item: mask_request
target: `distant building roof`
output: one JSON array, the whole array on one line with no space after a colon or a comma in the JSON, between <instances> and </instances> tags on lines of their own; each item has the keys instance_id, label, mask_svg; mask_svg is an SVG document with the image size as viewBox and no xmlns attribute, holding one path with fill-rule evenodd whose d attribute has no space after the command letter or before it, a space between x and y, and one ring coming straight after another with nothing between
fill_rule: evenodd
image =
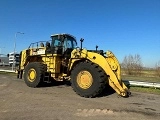
<instances>
[{"instance_id":1,"label":"distant building roof","mask_svg":"<svg viewBox=\"0 0 160 120\"><path fill-rule=\"evenodd\" d=\"M14 54L14 52L10 52L9 54ZM17 52L15 52L15 54L20 54Z\"/></svg>"}]
</instances>

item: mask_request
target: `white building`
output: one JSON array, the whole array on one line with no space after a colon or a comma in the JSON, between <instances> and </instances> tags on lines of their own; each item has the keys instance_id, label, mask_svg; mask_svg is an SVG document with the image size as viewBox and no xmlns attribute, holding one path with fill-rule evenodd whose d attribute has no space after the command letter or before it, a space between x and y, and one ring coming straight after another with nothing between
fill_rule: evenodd
<instances>
[{"instance_id":1,"label":"white building","mask_svg":"<svg viewBox=\"0 0 160 120\"><path fill-rule=\"evenodd\" d=\"M12 52L8 54L9 60L9 62L10 66L15 65L19 65L19 54L15 52L16 53Z\"/></svg>"}]
</instances>

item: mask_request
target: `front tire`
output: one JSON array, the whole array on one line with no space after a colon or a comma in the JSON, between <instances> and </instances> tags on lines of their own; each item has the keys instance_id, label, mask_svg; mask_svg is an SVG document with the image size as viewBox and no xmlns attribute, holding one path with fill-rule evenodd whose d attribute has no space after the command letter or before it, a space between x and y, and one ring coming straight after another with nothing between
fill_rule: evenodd
<instances>
[{"instance_id":1,"label":"front tire","mask_svg":"<svg viewBox=\"0 0 160 120\"><path fill-rule=\"evenodd\" d=\"M74 91L79 95L83 97L95 97L101 93L105 87L107 79L106 75L102 69L97 65L93 63L89 62L80 62L80 63L76 65L73 69L71 73L71 85Z\"/></svg>"},{"instance_id":2,"label":"front tire","mask_svg":"<svg viewBox=\"0 0 160 120\"><path fill-rule=\"evenodd\" d=\"M43 82L44 75L45 69L44 64L37 62L33 62L29 63L25 68L24 75L24 80L27 85L27 86L35 88L35 87L39 87Z\"/></svg>"}]
</instances>

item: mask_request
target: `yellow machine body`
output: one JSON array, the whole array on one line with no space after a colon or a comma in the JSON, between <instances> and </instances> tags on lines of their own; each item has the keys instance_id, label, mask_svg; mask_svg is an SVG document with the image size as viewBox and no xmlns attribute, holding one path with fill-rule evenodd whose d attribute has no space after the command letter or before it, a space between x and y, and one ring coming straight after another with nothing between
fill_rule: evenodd
<instances>
[{"instance_id":1,"label":"yellow machine body","mask_svg":"<svg viewBox=\"0 0 160 120\"><path fill-rule=\"evenodd\" d=\"M36 87L38 86L40 82L45 81L46 77L49 82L51 78L58 81L66 80L66 79L71 81L74 91L75 91L80 95L84 97L94 97L99 94L102 90L94 90L97 89L103 89L104 84L109 84L119 95L125 97L129 95L130 93L128 89L121 79L121 70L120 65L117 59L114 54L110 51L105 52L105 56L100 54L97 52L92 52L92 51L80 48L74 48L68 55L64 57L64 54L50 53L52 52L46 53L47 47L42 46L44 47L30 48L22 51L21 54L21 61L19 66L18 75L21 79L23 75L26 83L29 87ZM101 80L100 82L96 82L99 81L97 79L101 78L101 77L106 80ZM59 34L63 36L68 34ZM91 68L86 66L88 66L91 65ZM94 74L96 72L97 76ZM96 70L92 70L92 69L92 68Z\"/></svg>"}]
</instances>

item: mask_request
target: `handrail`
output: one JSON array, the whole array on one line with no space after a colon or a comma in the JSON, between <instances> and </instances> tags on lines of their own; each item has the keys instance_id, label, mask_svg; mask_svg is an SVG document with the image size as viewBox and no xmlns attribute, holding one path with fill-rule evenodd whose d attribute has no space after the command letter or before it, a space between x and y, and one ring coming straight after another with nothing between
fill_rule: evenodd
<instances>
[{"instance_id":1,"label":"handrail","mask_svg":"<svg viewBox=\"0 0 160 120\"><path fill-rule=\"evenodd\" d=\"M40 41L32 43L29 45L28 49L31 48L35 47L33 46L35 45L38 49L38 46L40 46L39 42L40 43L47 43L45 42L50 41L52 40L49 40L45 41Z\"/></svg>"}]
</instances>

